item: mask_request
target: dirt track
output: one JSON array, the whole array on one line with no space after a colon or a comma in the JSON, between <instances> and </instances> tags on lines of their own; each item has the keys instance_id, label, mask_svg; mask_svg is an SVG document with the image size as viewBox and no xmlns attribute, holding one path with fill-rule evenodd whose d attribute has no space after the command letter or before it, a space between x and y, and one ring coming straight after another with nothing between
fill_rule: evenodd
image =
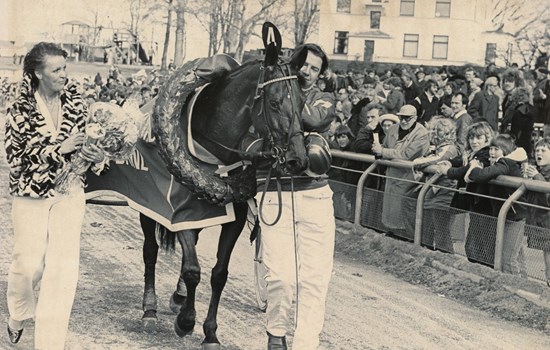
<instances>
[{"instance_id":1,"label":"dirt track","mask_svg":"<svg viewBox=\"0 0 550 350\"><path fill-rule=\"evenodd\" d=\"M396 257L406 260L398 250L385 249L387 265L382 269L366 264L369 260L360 249L354 249L353 245L365 244L364 239L350 236L345 225L339 225L336 261L328 298L325 328L321 338L323 349L550 349L550 337L543 332L544 326L527 328L519 324L527 320L505 321L493 310L489 313L449 299L443 292L435 293L428 288L429 284L420 274L413 262L395 265ZM202 281L198 291L197 311L198 321L194 334L185 339L178 339L173 330L174 316L168 308L168 299L175 286L179 270L179 256L160 255L157 270L157 289L159 294L160 326L156 334L143 333L140 322L143 272L141 253L142 238L139 229L137 213L126 207L89 206L83 230L80 278L67 341L67 349L198 349L202 339L201 323L207 312L209 271L214 263L217 229L206 230L201 236L198 247L203 271ZM219 316L218 334L224 349L265 349L264 315L255 308L252 271L253 247L248 243L246 231L238 242L230 268L230 278L223 295ZM7 171L2 141L0 143L0 231L0 312L4 321L7 317L5 294L12 242L11 235L11 199L7 193ZM19 345L14 347L9 346L5 334L0 340L0 349L32 349L33 329L32 323L27 328ZM492 294L485 286L477 286L468 281L469 292ZM406 271L406 279L417 280L417 286L394 277L384 269L400 276L399 271ZM506 300L526 308L531 306L511 297L508 292ZM453 276L438 277L440 282L452 282L460 284ZM392 244L407 244L382 237ZM499 300L493 300L493 305L498 305Z\"/></svg>"}]
</instances>

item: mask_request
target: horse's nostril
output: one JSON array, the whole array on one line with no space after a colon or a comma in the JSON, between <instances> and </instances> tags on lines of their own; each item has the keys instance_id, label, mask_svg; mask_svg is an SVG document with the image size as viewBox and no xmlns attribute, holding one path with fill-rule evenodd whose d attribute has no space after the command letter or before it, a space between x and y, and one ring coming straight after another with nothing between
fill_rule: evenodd
<instances>
[{"instance_id":1,"label":"horse's nostril","mask_svg":"<svg viewBox=\"0 0 550 350\"><path fill-rule=\"evenodd\" d=\"M302 173L306 168L305 164L298 159L288 159L286 163L287 168L289 172L296 175Z\"/></svg>"}]
</instances>

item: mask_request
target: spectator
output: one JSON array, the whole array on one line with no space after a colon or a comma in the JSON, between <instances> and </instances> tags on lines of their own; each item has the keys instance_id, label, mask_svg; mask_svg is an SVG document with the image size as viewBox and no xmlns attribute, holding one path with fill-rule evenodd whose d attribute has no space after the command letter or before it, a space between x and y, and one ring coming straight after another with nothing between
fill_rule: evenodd
<instances>
[{"instance_id":1,"label":"spectator","mask_svg":"<svg viewBox=\"0 0 550 350\"><path fill-rule=\"evenodd\" d=\"M459 92L452 96L451 102L451 106L453 113L453 119L455 120L457 129L457 144L461 152L465 149L467 132L468 128L473 122L472 117L468 114L466 109L467 103L467 99L464 93Z\"/></svg>"},{"instance_id":2,"label":"spectator","mask_svg":"<svg viewBox=\"0 0 550 350\"><path fill-rule=\"evenodd\" d=\"M440 98L439 105L439 114L447 118L452 118L453 114L453 111L451 105L452 105L451 100L452 102L452 95L448 95L450 96L443 96Z\"/></svg>"},{"instance_id":3,"label":"spectator","mask_svg":"<svg viewBox=\"0 0 550 350\"><path fill-rule=\"evenodd\" d=\"M94 90L87 90L83 95L83 97L88 106L97 101L97 96Z\"/></svg>"},{"instance_id":4,"label":"spectator","mask_svg":"<svg viewBox=\"0 0 550 350\"><path fill-rule=\"evenodd\" d=\"M416 82L420 90L425 90L426 84L427 82L426 77L426 73L424 72L425 71L421 69L417 71L415 75L416 75L417 80Z\"/></svg>"},{"instance_id":5,"label":"spectator","mask_svg":"<svg viewBox=\"0 0 550 350\"><path fill-rule=\"evenodd\" d=\"M103 84L102 78L100 73L98 72L95 76L94 81L95 85L100 86Z\"/></svg>"},{"instance_id":6,"label":"spectator","mask_svg":"<svg viewBox=\"0 0 550 350\"><path fill-rule=\"evenodd\" d=\"M470 80L468 86L469 86L468 105L471 103L475 95L476 94L481 91L481 86L483 85L483 81L479 78L475 77L474 78Z\"/></svg>"},{"instance_id":7,"label":"spectator","mask_svg":"<svg viewBox=\"0 0 550 350\"><path fill-rule=\"evenodd\" d=\"M431 249L450 253L454 253L453 243L449 227L450 216L449 207L454 194L453 190L445 189L445 187L451 188L456 186L456 181L446 177L442 177L433 184L441 187L431 187L426 194L424 202L424 211L421 241L422 245ZM454 120L439 116L435 116L428 124L428 129L430 136L431 144L435 147L432 151L424 157L416 158L413 162L415 171L420 175L419 179L423 177L424 172L435 172L437 169L437 163L450 160L458 156L458 150L455 144L456 140L456 126ZM407 226L411 229L415 227L415 208L416 202L410 201L405 203L409 209L404 211L409 223ZM417 186L419 191L421 186Z\"/></svg>"},{"instance_id":8,"label":"spectator","mask_svg":"<svg viewBox=\"0 0 550 350\"><path fill-rule=\"evenodd\" d=\"M512 94L517 87L523 86L523 81L520 76L517 70L509 69L503 75L503 88L505 95L502 105L502 109L503 117L501 122L500 131L503 133L509 132L510 128L511 121L516 107L512 98Z\"/></svg>"},{"instance_id":9,"label":"spectator","mask_svg":"<svg viewBox=\"0 0 550 350\"><path fill-rule=\"evenodd\" d=\"M383 145L376 143L373 144L372 149L373 153L379 157L385 159L392 159L413 160L425 154L429 148L429 136L425 127L417 122L418 119L416 109L410 105L404 105L397 114L400 120L399 125L395 125L390 128L384 140ZM389 167L386 172L388 176L385 186L384 199L382 215L382 222L389 230L405 230L405 223L403 219L402 205L403 199L416 184L402 180L413 180L413 174L411 170L407 169Z\"/></svg>"},{"instance_id":10,"label":"spectator","mask_svg":"<svg viewBox=\"0 0 550 350\"><path fill-rule=\"evenodd\" d=\"M490 165L489 147L495 133L487 122L479 122L471 125L467 131L467 147L462 155L441 163L436 171L443 174L449 178L457 181L457 187L459 191L454 194L451 203L451 207L460 210L460 214L466 211L471 213L468 227L465 247L466 255L469 261L493 267L494 257L494 243L491 247L491 242L495 242L495 231L486 231L486 226L483 222L483 215L492 215L490 200L482 196L489 195L488 185L484 184L465 181L465 176L469 169L470 160L476 159L486 167ZM473 193L477 195L472 195L467 193ZM456 215L455 219L461 216Z\"/></svg>"},{"instance_id":11,"label":"spectator","mask_svg":"<svg viewBox=\"0 0 550 350\"><path fill-rule=\"evenodd\" d=\"M139 107L141 107L147 103L152 99L152 92L150 87L146 85L140 88L140 97L141 103L140 101Z\"/></svg>"},{"instance_id":12,"label":"spectator","mask_svg":"<svg viewBox=\"0 0 550 350\"><path fill-rule=\"evenodd\" d=\"M424 92L415 98L411 103L417 110L418 114L418 122L426 126L432 117L437 114L439 106L439 100L436 96L438 89L437 83L432 80L428 80L425 84L425 88Z\"/></svg>"},{"instance_id":13,"label":"spectator","mask_svg":"<svg viewBox=\"0 0 550 350\"><path fill-rule=\"evenodd\" d=\"M359 130L353 146L353 151L359 153L372 154L372 145L377 137L379 143L383 143L385 133L379 122L379 117L386 114L385 108L381 105L377 104L368 104L363 109L365 111L365 123ZM397 116L395 116L395 122L399 122ZM374 136L375 133L378 136Z\"/></svg>"},{"instance_id":14,"label":"spectator","mask_svg":"<svg viewBox=\"0 0 550 350\"><path fill-rule=\"evenodd\" d=\"M491 165L487 167L476 159L471 160L470 168L465 177L467 181L472 181L485 184L501 175L522 177L521 163L527 162L527 153L520 147L516 147L514 140L510 135L502 134L492 139L489 152L491 160ZM502 272L517 275L527 278L524 255L526 210L524 206L514 202L507 213L504 231L502 258ZM497 217L504 202L515 192L514 188L499 185L489 184L489 195L503 200L491 199L492 216ZM485 247L494 252L495 242L486 240Z\"/></svg>"},{"instance_id":15,"label":"spectator","mask_svg":"<svg viewBox=\"0 0 550 350\"><path fill-rule=\"evenodd\" d=\"M483 119L488 122L495 131L498 131L499 98L495 94L498 84L496 77L490 77L486 79L483 90L476 93L468 107L467 111L473 119L475 121L482 121L479 119Z\"/></svg>"},{"instance_id":16,"label":"spectator","mask_svg":"<svg viewBox=\"0 0 550 350\"><path fill-rule=\"evenodd\" d=\"M546 284L550 287L550 194L538 192L531 192L527 194L527 202L546 208L545 209L528 206L527 224L532 225L541 229L527 231L528 247L532 249L542 250L544 259ZM546 137L535 143L535 155L536 167L532 165L528 165L523 173L524 177L542 181L550 181L550 138Z\"/></svg>"},{"instance_id":17,"label":"spectator","mask_svg":"<svg viewBox=\"0 0 550 350\"><path fill-rule=\"evenodd\" d=\"M366 119L366 107L371 101L367 98L362 98L356 105L352 107L351 118L347 121L346 125L348 125L354 135L357 135L359 129L366 125L368 123Z\"/></svg>"},{"instance_id":18,"label":"spectator","mask_svg":"<svg viewBox=\"0 0 550 350\"><path fill-rule=\"evenodd\" d=\"M537 120L545 124L544 129L544 135L546 136L550 135L550 78L550 71L545 68L538 68L537 71L537 76L538 80L534 89L533 96L534 101L534 105L536 109Z\"/></svg>"},{"instance_id":19,"label":"spectator","mask_svg":"<svg viewBox=\"0 0 550 350\"><path fill-rule=\"evenodd\" d=\"M413 81L412 77L408 74L402 74L401 78L403 82L403 91L405 99L405 103L410 104L417 96L421 94L421 91L417 84Z\"/></svg>"},{"instance_id":20,"label":"spectator","mask_svg":"<svg viewBox=\"0 0 550 350\"><path fill-rule=\"evenodd\" d=\"M398 113L400 109L405 103L405 98L403 94L400 90L401 85L401 81L398 77L393 77L386 80L385 82L390 90L390 92L386 100L383 104L388 112L394 114Z\"/></svg>"},{"instance_id":21,"label":"spectator","mask_svg":"<svg viewBox=\"0 0 550 350\"><path fill-rule=\"evenodd\" d=\"M534 128L535 110L531 103L532 98L529 89L525 87L521 87L514 90L512 97L513 103L516 106L511 121L510 134L514 136L516 145L524 149L530 159L533 159L533 144L532 140Z\"/></svg>"},{"instance_id":22,"label":"spectator","mask_svg":"<svg viewBox=\"0 0 550 350\"><path fill-rule=\"evenodd\" d=\"M346 124L351 116L352 103L349 99L349 94L346 88L340 88L338 92L338 100L336 109L337 115L340 119L343 124Z\"/></svg>"},{"instance_id":23,"label":"spectator","mask_svg":"<svg viewBox=\"0 0 550 350\"><path fill-rule=\"evenodd\" d=\"M332 160L332 167L328 174L329 177L333 180L349 183L353 183L354 177L350 171L344 169L349 169L351 164L351 160L335 157ZM336 129L334 133L335 140L329 143L330 148L342 151L352 151L351 146L355 139L354 135L348 126L344 125L339 125ZM339 169L333 167L345 168L343 169Z\"/></svg>"},{"instance_id":24,"label":"spectator","mask_svg":"<svg viewBox=\"0 0 550 350\"><path fill-rule=\"evenodd\" d=\"M381 127L384 134L384 137L379 137L380 144L381 143L383 143L385 138L390 128L394 125L399 123L399 119L396 115L392 114L383 114L379 119L379 123Z\"/></svg>"}]
</instances>

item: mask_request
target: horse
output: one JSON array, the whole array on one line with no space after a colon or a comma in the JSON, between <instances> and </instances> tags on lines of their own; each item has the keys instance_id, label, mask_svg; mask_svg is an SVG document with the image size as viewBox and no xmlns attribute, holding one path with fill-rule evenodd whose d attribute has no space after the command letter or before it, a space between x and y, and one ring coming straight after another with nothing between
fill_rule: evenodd
<instances>
[{"instance_id":1,"label":"horse","mask_svg":"<svg viewBox=\"0 0 550 350\"><path fill-rule=\"evenodd\" d=\"M305 54L294 62L284 62L279 57L281 44L280 35L273 25L266 23L263 29L264 44L266 48L265 59L249 61L218 78L199 95L194 103L194 109L191 127L195 140L225 164L232 164L244 158L263 161L285 169L289 174L298 174L307 168L307 161L301 117L303 102L298 74L298 70L305 60ZM215 204L234 203L235 221L223 224L217 250L217 261L212 270L210 283L212 292L207 315L203 327L205 337L202 343L202 349L221 349L217 335L217 314L220 298L228 277L228 270L231 254L247 220L248 205L246 200L255 194L255 180L254 176L254 193L247 192L249 185L243 186L246 194L242 195L243 187L238 183L244 179L227 182L224 193L206 193L208 187L195 189L196 193ZM181 87L187 73L176 71L162 87L152 115L153 131L161 154L171 174L182 183L192 183L191 187L200 187L197 179L189 181L189 164L180 153L185 152L185 145L178 135L187 128L180 124L184 114L177 90ZM170 300L171 309L178 314L173 324L176 333L180 338L193 332L196 318L195 303L195 293L200 280L200 268L195 247L201 228L173 232L182 248L182 265L177 287ZM155 266L159 247L155 238L155 222L141 214L140 220L145 239L143 250L145 269L145 283L143 301L143 323L145 327L154 327L156 319ZM239 144L248 134L252 125L262 138L262 151L244 152L239 150ZM256 167L246 165L255 173ZM200 179L209 178L203 174L199 174Z\"/></svg>"}]
</instances>

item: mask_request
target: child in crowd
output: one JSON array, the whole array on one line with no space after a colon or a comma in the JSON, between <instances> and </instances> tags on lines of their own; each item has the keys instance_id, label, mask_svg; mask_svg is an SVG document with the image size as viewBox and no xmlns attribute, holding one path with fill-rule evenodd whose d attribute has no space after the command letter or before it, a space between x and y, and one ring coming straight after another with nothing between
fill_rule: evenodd
<instances>
[{"instance_id":1,"label":"child in crowd","mask_svg":"<svg viewBox=\"0 0 550 350\"><path fill-rule=\"evenodd\" d=\"M528 234L528 247L534 249L542 250L544 258L546 283L550 288L550 210L532 207L528 208L527 224L537 227L537 230L531 230ZM550 181L550 137L546 137L535 143L535 155L536 167L532 165L526 166L523 173L524 177L544 181ZM550 194L537 192L528 193L528 202L543 207L550 208Z\"/></svg>"},{"instance_id":2,"label":"child in crowd","mask_svg":"<svg viewBox=\"0 0 550 350\"><path fill-rule=\"evenodd\" d=\"M501 175L522 177L522 173L521 164L528 161L527 154L524 149L515 145L515 140L511 135L505 134L500 134L494 138L491 142L489 153L491 165L487 167L482 165L480 161L476 159L471 160L469 169L465 177L466 181L472 181L478 183L487 183ZM507 213L503 240L502 263L502 271L506 273L527 277L524 255L525 236L524 235L527 212L525 206L521 205L517 203L513 203ZM504 202L509 197L515 192L514 188L499 185L489 184L489 195L493 197L502 198L502 200L494 199L490 200L493 217L497 217ZM486 242L494 250L495 242Z\"/></svg>"},{"instance_id":3,"label":"child in crowd","mask_svg":"<svg viewBox=\"0 0 550 350\"><path fill-rule=\"evenodd\" d=\"M494 136L494 132L491 126L486 122L478 122L471 125L467 131L467 144L464 153L460 156L456 157L449 161L444 161L439 164L437 172L447 175L448 178L457 180L457 187L459 191L455 193L451 202L451 207L460 210L460 214L466 211L476 214L470 216L465 246L466 255L469 261L478 263L493 267L494 259L494 250L495 232L486 229L486 225L483 224L483 215L492 215L491 207L489 199L480 196L464 193L465 190L471 193L483 195L489 195L488 184L476 183L466 183L464 178L469 168L469 164L471 160L476 159L485 167L490 165L489 146Z\"/></svg>"}]
</instances>

